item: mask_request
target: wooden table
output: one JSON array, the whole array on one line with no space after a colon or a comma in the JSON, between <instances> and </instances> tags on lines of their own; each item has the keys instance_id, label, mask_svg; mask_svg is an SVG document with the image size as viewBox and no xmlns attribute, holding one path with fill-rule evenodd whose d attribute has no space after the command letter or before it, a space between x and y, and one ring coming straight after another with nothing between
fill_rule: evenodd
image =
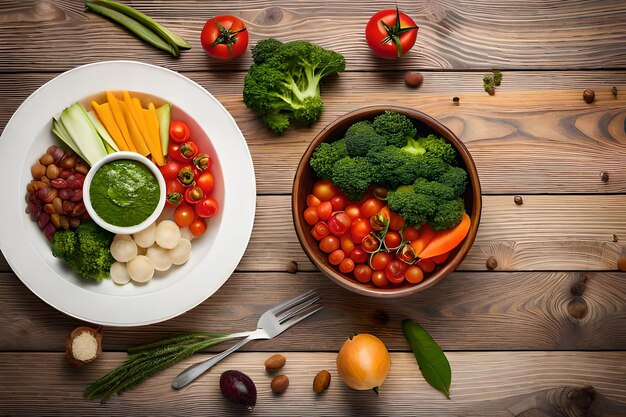
<instances>
[{"instance_id":1,"label":"wooden table","mask_svg":"<svg viewBox=\"0 0 626 417\"><path fill-rule=\"evenodd\" d=\"M134 59L179 71L212 92L231 112L245 136L253 156L258 190L256 219L250 244L236 272L216 294L193 310L167 322L133 329L104 328L104 355L83 370L70 367L64 357L64 339L79 322L50 307L30 292L0 258L0 415L220 415L239 412L221 397L217 381L222 370L242 370L255 379L260 395L254 415L423 415L528 416L534 407L549 415L578 415L585 400L593 399L591 415L626 415L626 275L616 270L617 259L626 255L626 4L623 0L449 1L399 1L399 7L417 20L420 30L416 46L400 61L383 61L372 56L362 35L369 16L393 2L237 1L128 1L189 40L194 48L175 59L146 45L108 21L84 11L81 0L36 1L3 0L0 7L0 129L20 104L41 84L78 65L112 59ZM433 288L407 299L379 300L350 294L317 272L300 247L291 222L290 197L294 169L308 144L325 125L344 113L371 104L396 104L418 109L439 119L463 140L476 160L484 194L482 218L476 243L458 271ZM242 102L242 81L251 61L249 51L240 60L224 63L208 58L199 45L199 32L208 17L230 13L247 21L253 46L260 38L306 39L345 54L349 70L323 84L325 107L322 119L310 128L293 128L280 138L272 135ZM319 289L326 309L274 340L253 342L181 392L170 388L171 379L186 366L206 355L192 357L105 404L81 398L85 385L122 362L127 347L185 330L232 332L252 329L266 307L312 288ZM347 389L336 374L335 356L343 341L353 332L372 332L381 338L392 352L392 368L379 396ZM425 383L399 327L405 316L420 322L444 348L453 368L452 399L448 400ZM284 370L292 382L284 396L272 395L262 362L273 352L283 352L289 360ZM328 368L334 376L329 391L319 397L310 390L315 373ZM502 68L505 77L493 97L483 91L482 77L493 68ZM402 77L407 70L421 70L425 81L419 89L406 88ZM585 88L595 89L596 101L588 105L581 97ZM298 274L286 273L288 261L298 262ZM485 266L490 256L498 262L494 271ZM523 205L513 203L516 195L523 197ZM591 385L596 396L580 388Z\"/></svg>"}]
</instances>

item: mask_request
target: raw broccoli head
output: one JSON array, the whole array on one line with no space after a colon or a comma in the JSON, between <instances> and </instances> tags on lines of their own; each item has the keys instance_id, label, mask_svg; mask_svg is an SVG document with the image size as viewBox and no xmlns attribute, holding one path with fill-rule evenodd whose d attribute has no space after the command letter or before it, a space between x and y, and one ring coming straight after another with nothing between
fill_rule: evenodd
<instances>
[{"instance_id":1,"label":"raw broccoli head","mask_svg":"<svg viewBox=\"0 0 626 417\"><path fill-rule=\"evenodd\" d=\"M350 199L356 201L360 199L371 183L376 167L373 166L368 159L361 157L344 157L334 164L332 172L332 182L340 188L346 195Z\"/></svg>"},{"instance_id":2,"label":"raw broccoli head","mask_svg":"<svg viewBox=\"0 0 626 417\"><path fill-rule=\"evenodd\" d=\"M347 156L346 142L343 140L339 140L332 143L323 142L315 149L310 159L309 164L319 178L332 179L332 172L334 164L339 160Z\"/></svg>"},{"instance_id":3,"label":"raw broccoli head","mask_svg":"<svg viewBox=\"0 0 626 417\"><path fill-rule=\"evenodd\" d=\"M387 143L385 138L379 135L374 129L371 122L367 121L360 121L350 126L347 130L345 135L345 139L348 155L353 156L366 156L371 151L376 151L381 149L386 146Z\"/></svg>"},{"instance_id":4,"label":"raw broccoli head","mask_svg":"<svg viewBox=\"0 0 626 417\"><path fill-rule=\"evenodd\" d=\"M439 182L433 181L428 181L427 179L419 177L413 184L413 189L415 193L428 195L433 197L439 200L449 200L458 197L455 192L452 188L446 185Z\"/></svg>"},{"instance_id":5,"label":"raw broccoli head","mask_svg":"<svg viewBox=\"0 0 626 417\"><path fill-rule=\"evenodd\" d=\"M414 156L409 154L394 146L389 145L379 150L375 150L368 152L367 158L375 167L374 177L372 182L382 185L391 189L395 189L399 185L406 184L410 184L416 179L413 168L406 168L413 164ZM407 176L413 178L406 183Z\"/></svg>"},{"instance_id":6,"label":"raw broccoli head","mask_svg":"<svg viewBox=\"0 0 626 417\"><path fill-rule=\"evenodd\" d=\"M454 165L456 161L457 153L456 149L447 140L432 134L417 140L417 145L424 149L430 155L440 158L445 162L449 164Z\"/></svg>"},{"instance_id":7,"label":"raw broccoli head","mask_svg":"<svg viewBox=\"0 0 626 417\"><path fill-rule=\"evenodd\" d=\"M60 258L73 257L78 251L78 241L76 233L72 230L62 230L56 232L53 237L52 246L52 252L53 256Z\"/></svg>"},{"instance_id":8,"label":"raw broccoli head","mask_svg":"<svg viewBox=\"0 0 626 417\"><path fill-rule=\"evenodd\" d=\"M449 165L439 158L428 154L424 154L415 158L411 166L414 169L416 176L413 181L409 182L412 184L417 177L421 177L430 180L436 180L451 168Z\"/></svg>"},{"instance_id":9,"label":"raw broccoli head","mask_svg":"<svg viewBox=\"0 0 626 417\"><path fill-rule=\"evenodd\" d=\"M390 210L403 216L406 224L418 227L427 222L428 219L434 215L437 209L437 203L435 199L429 196L422 194L418 194L408 189L399 188L399 189L390 191L387 195L387 202Z\"/></svg>"},{"instance_id":10,"label":"raw broccoli head","mask_svg":"<svg viewBox=\"0 0 626 417\"><path fill-rule=\"evenodd\" d=\"M320 83L323 78L345 70L345 58L340 54L320 47L305 41L295 41L282 44L278 41L269 39L258 43L253 54L254 63L250 68L244 82L243 96L244 102L249 108L262 114L264 121L270 129L277 133L282 133L293 122L303 125L309 125L318 120L323 110L323 104L320 93Z\"/></svg>"},{"instance_id":11,"label":"raw broccoli head","mask_svg":"<svg viewBox=\"0 0 626 417\"><path fill-rule=\"evenodd\" d=\"M452 200L446 200L438 203L436 212L433 217L428 220L428 224L435 230L443 230L452 228L456 226L461 222L463 214L465 213L465 207L463 199L454 199Z\"/></svg>"},{"instance_id":12,"label":"raw broccoli head","mask_svg":"<svg viewBox=\"0 0 626 417\"><path fill-rule=\"evenodd\" d=\"M463 195L465 191L467 182L467 172L461 168L457 167L448 167L441 175L437 180L441 183L446 185L452 188L455 194L455 197L459 197Z\"/></svg>"},{"instance_id":13,"label":"raw broccoli head","mask_svg":"<svg viewBox=\"0 0 626 417\"><path fill-rule=\"evenodd\" d=\"M386 138L388 144L401 148L406 145L409 138L414 138L417 132L417 131L411 120L406 116L397 112L385 111L384 113L373 119L373 126L377 133Z\"/></svg>"}]
</instances>

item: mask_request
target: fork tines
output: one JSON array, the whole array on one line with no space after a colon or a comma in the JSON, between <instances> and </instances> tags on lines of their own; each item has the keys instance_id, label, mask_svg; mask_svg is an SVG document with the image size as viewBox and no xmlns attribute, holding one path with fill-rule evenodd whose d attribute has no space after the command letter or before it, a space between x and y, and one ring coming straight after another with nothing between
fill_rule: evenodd
<instances>
[{"instance_id":1,"label":"fork tines","mask_svg":"<svg viewBox=\"0 0 626 417\"><path fill-rule=\"evenodd\" d=\"M277 318L280 324L291 325L295 324L322 309L322 305L319 303L320 299L316 294L315 290L312 290L297 297L286 301L275 307L271 310Z\"/></svg>"}]
</instances>

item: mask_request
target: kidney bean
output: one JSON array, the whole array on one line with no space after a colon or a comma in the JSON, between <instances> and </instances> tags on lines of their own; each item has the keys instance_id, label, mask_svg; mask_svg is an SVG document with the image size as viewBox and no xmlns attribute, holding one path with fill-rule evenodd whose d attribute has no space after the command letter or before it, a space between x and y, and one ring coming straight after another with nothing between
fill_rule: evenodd
<instances>
[{"instance_id":1,"label":"kidney bean","mask_svg":"<svg viewBox=\"0 0 626 417\"><path fill-rule=\"evenodd\" d=\"M59 177L65 179L67 179L72 173L72 171L68 169L62 169L59 174Z\"/></svg>"},{"instance_id":2,"label":"kidney bean","mask_svg":"<svg viewBox=\"0 0 626 417\"><path fill-rule=\"evenodd\" d=\"M63 213L68 214L72 213L72 211L74 207L75 204L70 201L66 200L64 200L62 204Z\"/></svg>"},{"instance_id":3,"label":"kidney bean","mask_svg":"<svg viewBox=\"0 0 626 417\"><path fill-rule=\"evenodd\" d=\"M50 223L43 229L43 233L46 238L47 239L52 242L53 241L53 237L56 232L56 229L52 223Z\"/></svg>"},{"instance_id":4,"label":"kidney bean","mask_svg":"<svg viewBox=\"0 0 626 417\"><path fill-rule=\"evenodd\" d=\"M82 189L83 184L83 180L81 180L77 178L71 178L71 176L67 178L67 186L71 189L75 190Z\"/></svg>"},{"instance_id":5,"label":"kidney bean","mask_svg":"<svg viewBox=\"0 0 626 417\"><path fill-rule=\"evenodd\" d=\"M51 186L58 189L66 188L67 186L67 182L65 179L61 178L56 178L51 181Z\"/></svg>"},{"instance_id":6,"label":"kidney bean","mask_svg":"<svg viewBox=\"0 0 626 417\"><path fill-rule=\"evenodd\" d=\"M70 217L69 220L70 228L77 228L80 224L80 219L76 217Z\"/></svg>"},{"instance_id":7,"label":"kidney bean","mask_svg":"<svg viewBox=\"0 0 626 417\"><path fill-rule=\"evenodd\" d=\"M72 208L71 215L77 217L81 215L86 212L86 208L83 202L79 202Z\"/></svg>"},{"instance_id":8,"label":"kidney bean","mask_svg":"<svg viewBox=\"0 0 626 417\"><path fill-rule=\"evenodd\" d=\"M46 203L43 208L44 212L49 213L47 214L52 214L56 212L56 210L52 203Z\"/></svg>"},{"instance_id":9,"label":"kidney bean","mask_svg":"<svg viewBox=\"0 0 626 417\"><path fill-rule=\"evenodd\" d=\"M61 148L57 148L53 153L54 163L58 163L61 160L66 156L66 152Z\"/></svg>"},{"instance_id":10,"label":"kidney bean","mask_svg":"<svg viewBox=\"0 0 626 417\"><path fill-rule=\"evenodd\" d=\"M49 223L50 219L50 217L48 213L42 212L39 216L38 220L38 224L41 229L42 229Z\"/></svg>"},{"instance_id":11,"label":"kidney bean","mask_svg":"<svg viewBox=\"0 0 626 417\"><path fill-rule=\"evenodd\" d=\"M86 164L82 162L79 162L76 164L75 171L81 174L86 175L89 169L89 168Z\"/></svg>"},{"instance_id":12,"label":"kidney bean","mask_svg":"<svg viewBox=\"0 0 626 417\"><path fill-rule=\"evenodd\" d=\"M83 194L82 189L79 189L75 190L73 195L70 199L70 201L75 202L81 202L83 198Z\"/></svg>"},{"instance_id":13,"label":"kidney bean","mask_svg":"<svg viewBox=\"0 0 626 417\"><path fill-rule=\"evenodd\" d=\"M66 169L71 169L75 167L77 162L75 157L72 155L68 155L59 162L60 167Z\"/></svg>"},{"instance_id":14,"label":"kidney bean","mask_svg":"<svg viewBox=\"0 0 626 417\"><path fill-rule=\"evenodd\" d=\"M70 200L73 195L73 190L72 190L68 188L63 188L59 190L59 197L63 200Z\"/></svg>"},{"instance_id":15,"label":"kidney bean","mask_svg":"<svg viewBox=\"0 0 626 417\"><path fill-rule=\"evenodd\" d=\"M57 197L58 193L59 192L55 189L47 186L42 188L37 191L37 198L38 198L45 203L50 203Z\"/></svg>"}]
</instances>

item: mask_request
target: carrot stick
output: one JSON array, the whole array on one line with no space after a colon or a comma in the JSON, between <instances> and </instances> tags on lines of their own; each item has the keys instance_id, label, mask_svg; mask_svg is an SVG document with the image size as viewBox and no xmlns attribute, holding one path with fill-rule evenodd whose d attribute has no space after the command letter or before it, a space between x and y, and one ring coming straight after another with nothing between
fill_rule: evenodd
<instances>
[{"instance_id":1,"label":"carrot stick","mask_svg":"<svg viewBox=\"0 0 626 417\"><path fill-rule=\"evenodd\" d=\"M131 138L131 139L137 150L137 152L146 157L150 152L146 144L137 124L133 118L131 110L125 101L119 101L118 103L119 105L127 125Z\"/></svg>"},{"instance_id":2,"label":"carrot stick","mask_svg":"<svg viewBox=\"0 0 626 417\"><path fill-rule=\"evenodd\" d=\"M417 256L421 253L435 235L436 232L427 224L424 224L419 230L419 237L415 240L411 242L411 246L415 252Z\"/></svg>"},{"instance_id":3,"label":"carrot stick","mask_svg":"<svg viewBox=\"0 0 626 417\"><path fill-rule=\"evenodd\" d=\"M124 138L126 143L129 150L133 152L138 152L134 145L120 106L117 98L114 96L112 92L108 91L106 93L107 100L109 104L114 118Z\"/></svg>"},{"instance_id":4,"label":"carrot stick","mask_svg":"<svg viewBox=\"0 0 626 417\"><path fill-rule=\"evenodd\" d=\"M418 257L423 259L430 258L449 252L462 242L469 232L471 221L468 215L464 213L461 221L458 225L451 229L436 232L435 235L425 248L420 252L416 252Z\"/></svg>"},{"instance_id":5,"label":"carrot stick","mask_svg":"<svg viewBox=\"0 0 626 417\"><path fill-rule=\"evenodd\" d=\"M121 151L129 151L128 147L120 130L116 123L108 103L100 104L92 100L91 105L99 119L113 139L120 150Z\"/></svg>"},{"instance_id":6,"label":"carrot stick","mask_svg":"<svg viewBox=\"0 0 626 417\"><path fill-rule=\"evenodd\" d=\"M159 128L159 124L155 106L152 102L150 102L148 108L146 115L147 115L147 121L151 139L147 144L151 152L152 157L157 165L161 166L165 164L165 162L161 146Z\"/></svg>"}]
</instances>

